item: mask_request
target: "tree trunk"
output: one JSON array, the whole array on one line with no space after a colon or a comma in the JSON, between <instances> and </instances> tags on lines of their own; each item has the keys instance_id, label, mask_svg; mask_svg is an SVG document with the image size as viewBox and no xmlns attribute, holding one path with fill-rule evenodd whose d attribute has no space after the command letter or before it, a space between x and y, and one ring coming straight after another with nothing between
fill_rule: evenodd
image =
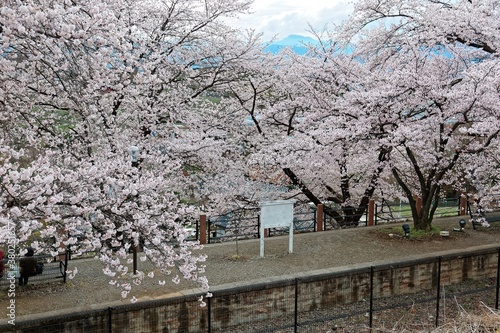
<instances>
[{"instance_id":1,"label":"tree trunk","mask_svg":"<svg viewBox=\"0 0 500 333\"><path fill-rule=\"evenodd\" d=\"M414 223L414 228L417 230L430 231L432 228L432 219L430 219L426 216L423 216L419 217L413 217Z\"/></svg>"},{"instance_id":2,"label":"tree trunk","mask_svg":"<svg viewBox=\"0 0 500 333\"><path fill-rule=\"evenodd\" d=\"M382 162L386 161L391 149L380 148L378 159L379 164L377 168L371 176L370 182L364 192L357 207L349 205L347 206L342 205L350 199L351 199L349 177L343 177L341 181L341 195L338 195L330 186L326 185L326 189L333 194L325 200L333 201L341 208L335 209L325 205L324 210L325 214L331 217L341 226L358 226L360 219L367 211L369 201L375 190L380 176L384 168L384 164ZM283 168L283 172L287 175L294 185L299 187L303 194L316 206L322 202L290 168ZM345 169L345 164L340 163L340 167Z\"/></svg>"}]
</instances>

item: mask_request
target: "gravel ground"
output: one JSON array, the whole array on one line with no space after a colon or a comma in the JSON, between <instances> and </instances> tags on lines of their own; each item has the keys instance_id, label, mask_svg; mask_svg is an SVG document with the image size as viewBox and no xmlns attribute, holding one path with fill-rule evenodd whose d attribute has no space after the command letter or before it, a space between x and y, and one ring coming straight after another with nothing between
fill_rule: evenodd
<instances>
[{"instance_id":1,"label":"gravel ground","mask_svg":"<svg viewBox=\"0 0 500 333\"><path fill-rule=\"evenodd\" d=\"M450 232L450 237L436 237L424 240L406 239L399 237L389 237L390 229L398 225L385 225L374 227L362 227L313 233L295 234L293 241L293 254L288 254L288 236L265 238L265 258L259 256L259 239L239 241L237 247L235 242L206 245L202 252L207 254L206 275L211 286L218 286L223 284L342 266L386 260L455 249L463 249L483 245L500 246L500 222L487 229L473 230L469 224L465 232L461 233L450 231L458 226L459 217L438 219L433 223ZM121 300L120 291L109 285L107 277L103 275L100 263L94 258L70 260L70 269L77 267L79 273L65 284L57 283L23 286L16 290L16 317L37 313L74 307L87 306ZM184 281L177 285L168 282L164 285L158 285L158 278L145 280L140 286L134 286L132 294L138 298L159 296L196 287ZM5 308L10 300L6 290L0 290L0 308ZM139 262L139 270L148 264Z\"/></svg>"}]
</instances>

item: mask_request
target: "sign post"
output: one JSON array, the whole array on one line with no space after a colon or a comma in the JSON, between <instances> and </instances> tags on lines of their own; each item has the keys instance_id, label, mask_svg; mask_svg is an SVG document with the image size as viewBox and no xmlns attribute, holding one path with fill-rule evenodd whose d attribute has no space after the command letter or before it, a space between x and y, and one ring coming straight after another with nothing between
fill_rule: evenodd
<instances>
[{"instance_id":1,"label":"sign post","mask_svg":"<svg viewBox=\"0 0 500 333\"><path fill-rule=\"evenodd\" d=\"M289 253L293 253L293 209L295 200L278 200L280 201L266 202L258 203L261 208L260 225L260 257L264 257L264 229L268 228L285 227L289 227Z\"/></svg>"}]
</instances>

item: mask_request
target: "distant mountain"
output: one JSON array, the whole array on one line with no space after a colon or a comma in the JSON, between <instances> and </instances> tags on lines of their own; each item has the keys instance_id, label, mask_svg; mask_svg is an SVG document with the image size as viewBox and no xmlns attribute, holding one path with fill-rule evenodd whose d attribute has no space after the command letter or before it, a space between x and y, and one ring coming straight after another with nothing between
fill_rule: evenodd
<instances>
[{"instance_id":1,"label":"distant mountain","mask_svg":"<svg viewBox=\"0 0 500 333\"><path fill-rule=\"evenodd\" d=\"M319 45L319 41L313 38L299 35L290 35L285 38L281 40L275 41L269 44L265 49L265 51L271 53L276 54L285 48L291 48L296 54L303 55L307 53L308 49L308 45L316 46ZM348 45L342 52L345 54L352 54L354 49L353 45Z\"/></svg>"},{"instance_id":2,"label":"distant mountain","mask_svg":"<svg viewBox=\"0 0 500 333\"><path fill-rule=\"evenodd\" d=\"M296 53L301 55L306 54L308 49L306 45L316 45L319 43L316 39L309 37L298 35L290 35L285 38L281 40L275 41L271 43L266 47L265 51L271 53L276 54L283 49L288 47L292 49Z\"/></svg>"},{"instance_id":3,"label":"distant mountain","mask_svg":"<svg viewBox=\"0 0 500 333\"><path fill-rule=\"evenodd\" d=\"M311 37L309 37L298 35L290 35L285 38L281 40L277 41L276 41L272 44L275 44L285 46L295 46L307 44L312 44L314 45L320 43L315 39Z\"/></svg>"}]
</instances>

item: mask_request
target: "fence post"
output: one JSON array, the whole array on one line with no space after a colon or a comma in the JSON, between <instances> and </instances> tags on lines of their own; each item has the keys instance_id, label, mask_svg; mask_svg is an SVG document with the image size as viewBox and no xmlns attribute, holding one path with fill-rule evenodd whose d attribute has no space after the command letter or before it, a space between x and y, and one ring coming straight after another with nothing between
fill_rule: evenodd
<instances>
[{"instance_id":1,"label":"fence post","mask_svg":"<svg viewBox=\"0 0 500 333\"><path fill-rule=\"evenodd\" d=\"M438 327L439 321L440 300L440 294L441 278L441 274L442 258L440 255L438 258L438 267L437 286L436 306L435 326L436 327Z\"/></svg>"},{"instance_id":2,"label":"fence post","mask_svg":"<svg viewBox=\"0 0 500 333\"><path fill-rule=\"evenodd\" d=\"M375 201L374 199L370 199L369 201L368 210L368 217L367 226L372 226L374 225L375 209Z\"/></svg>"},{"instance_id":3,"label":"fence post","mask_svg":"<svg viewBox=\"0 0 500 333\"><path fill-rule=\"evenodd\" d=\"M206 216L207 215L203 214L201 216L200 214L199 222L200 228L199 226L200 232L200 237L199 235L200 243L201 244L207 244L207 235L206 220Z\"/></svg>"},{"instance_id":4,"label":"fence post","mask_svg":"<svg viewBox=\"0 0 500 333\"><path fill-rule=\"evenodd\" d=\"M467 213L467 198L465 193L463 191L461 195L460 196L460 200L459 198L460 204L460 208L459 215L466 215Z\"/></svg>"},{"instance_id":5,"label":"fence post","mask_svg":"<svg viewBox=\"0 0 500 333\"><path fill-rule=\"evenodd\" d=\"M257 226L257 237L259 238L261 237L260 232L260 213L257 218L258 221ZM264 228L264 233L263 237L270 237L270 229L266 228L265 230Z\"/></svg>"},{"instance_id":6,"label":"fence post","mask_svg":"<svg viewBox=\"0 0 500 333\"><path fill-rule=\"evenodd\" d=\"M324 230L324 208L323 204L319 204L317 205L316 214L316 220L317 222L316 227L316 231L318 231L319 232Z\"/></svg>"},{"instance_id":7,"label":"fence post","mask_svg":"<svg viewBox=\"0 0 500 333\"><path fill-rule=\"evenodd\" d=\"M416 206L417 214L420 216L421 211L422 207L422 198L419 196L417 196L416 199Z\"/></svg>"}]
</instances>

